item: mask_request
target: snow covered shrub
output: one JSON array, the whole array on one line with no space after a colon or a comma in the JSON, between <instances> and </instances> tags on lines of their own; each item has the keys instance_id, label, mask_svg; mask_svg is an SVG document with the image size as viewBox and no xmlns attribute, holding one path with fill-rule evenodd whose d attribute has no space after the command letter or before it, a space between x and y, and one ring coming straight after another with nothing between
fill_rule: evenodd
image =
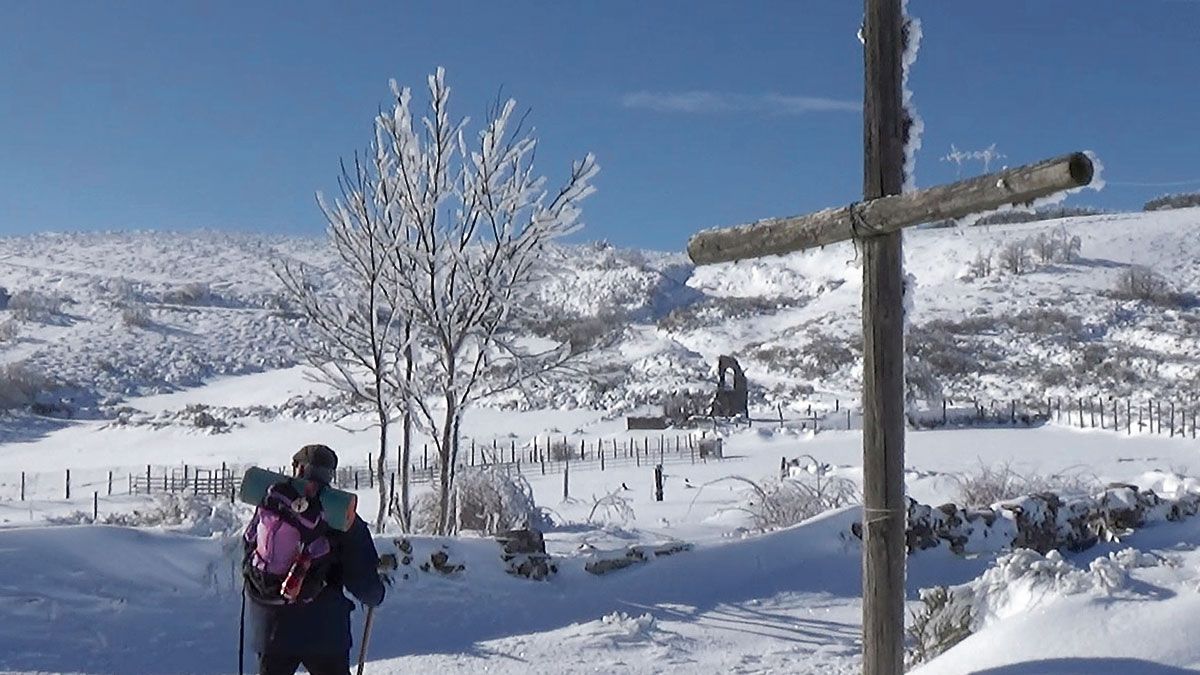
<instances>
[{"instance_id":1,"label":"snow covered shrub","mask_svg":"<svg viewBox=\"0 0 1200 675\"><path fill-rule=\"evenodd\" d=\"M10 341L18 337L20 330L19 321L10 319L0 322L0 342Z\"/></svg>"},{"instance_id":2,"label":"snow covered shrub","mask_svg":"<svg viewBox=\"0 0 1200 675\"><path fill-rule=\"evenodd\" d=\"M968 273L974 278L985 278L991 276L993 269L993 261L994 253L980 249L973 260L968 263Z\"/></svg>"},{"instance_id":3,"label":"snow covered shrub","mask_svg":"<svg viewBox=\"0 0 1200 675\"><path fill-rule=\"evenodd\" d=\"M988 351L977 350L968 342L955 334L953 324L935 321L927 324L910 326L906 342L906 350L909 355L924 362L938 378L950 379L980 372L987 363L996 361L999 357Z\"/></svg>"},{"instance_id":4,"label":"snow covered shrub","mask_svg":"<svg viewBox=\"0 0 1200 675\"><path fill-rule=\"evenodd\" d=\"M21 290L12 295L8 303L8 309L17 320L32 322L45 322L61 314L64 300L58 297L37 291L29 290Z\"/></svg>"},{"instance_id":5,"label":"snow covered shrub","mask_svg":"<svg viewBox=\"0 0 1200 675\"><path fill-rule=\"evenodd\" d=\"M121 321L123 325L130 327L146 328L152 325L148 309L144 304L138 303L130 303L121 309Z\"/></svg>"},{"instance_id":6,"label":"snow covered shrub","mask_svg":"<svg viewBox=\"0 0 1200 675\"><path fill-rule=\"evenodd\" d=\"M1169 281L1161 275L1146 267L1135 265L1126 269L1118 276L1113 291L1113 296L1118 299L1143 301L1162 306L1177 306L1186 304L1185 299L1173 290Z\"/></svg>"},{"instance_id":7,"label":"snow covered shrub","mask_svg":"<svg viewBox=\"0 0 1200 675\"><path fill-rule=\"evenodd\" d=\"M189 305L196 304L208 299L212 295L208 284L203 282L190 282L165 291L162 296L162 302L170 304L178 304Z\"/></svg>"},{"instance_id":8,"label":"snow covered shrub","mask_svg":"<svg viewBox=\"0 0 1200 675\"><path fill-rule=\"evenodd\" d=\"M764 297L754 296L750 297L718 296L712 297L673 309L656 323L659 329L674 332L687 332L729 320L736 320L775 312L782 309L800 306L807 302L809 298L784 296Z\"/></svg>"},{"instance_id":9,"label":"snow covered shrub","mask_svg":"<svg viewBox=\"0 0 1200 675\"><path fill-rule=\"evenodd\" d=\"M952 595L948 587L939 586L918 591L923 605L919 611L912 611L907 631L908 647L906 651L906 668L912 668L943 653L971 635L972 609L969 603L962 601L961 596Z\"/></svg>"},{"instance_id":10,"label":"snow covered shrub","mask_svg":"<svg viewBox=\"0 0 1200 675\"><path fill-rule=\"evenodd\" d=\"M629 315L620 308L609 309L592 316L561 312L560 308L547 308L542 316L524 321L526 328L536 334L570 346L571 353L578 354L596 349L608 347L618 340L630 323Z\"/></svg>"},{"instance_id":11,"label":"snow covered shrub","mask_svg":"<svg viewBox=\"0 0 1200 675\"><path fill-rule=\"evenodd\" d=\"M1144 206L1144 211L1149 211L1195 207L1200 206L1200 192L1167 195L1161 196L1147 201Z\"/></svg>"},{"instance_id":12,"label":"snow covered shrub","mask_svg":"<svg viewBox=\"0 0 1200 675\"><path fill-rule=\"evenodd\" d=\"M632 504L632 499L623 495L623 490L619 489L598 498L593 497L593 503L587 519L588 523L595 524L603 522L618 525L624 525L635 520L635 514Z\"/></svg>"},{"instance_id":13,"label":"snow covered shrub","mask_svg":"<svg viewBox=\"0 0 1200 675\"><path fill-rule=\"evenodd\" d=\"M22 408L34 404L40 396L49 392L56 386L53 380L43 374L41 370L33 368L24 362L15 362L0 366L0 409Z\"/></svg>"},{"instance_id":14,"label":"snow covered shrub","mask_svg":"<svg viewBox=\"0 0 1200 675\"><path fill-rule=\"evenodd\" d=\"M1125 549L1094 560L1085 571L1069 563L1055 550L1043 555L1030 549L1018 549L997 559L980 577L965 584L920 590L923 608L913 614L907 631L909 642L906 663L911 667L935 657L992 623L1028 611L1066 596L1089 593L1103 598L1129 587L1129 570L1175 564L1173 560L1131 549Z\"/></svg>"},{"instance_id":15,"label":"snow covered shrub","mask_svg":"<svg viewBox=\"0 0 1200 675\"><path fill-rule=\"evenodd\" d=\"M854 503L858 500L858 489L855 483L847 479L828 475L828 466L814 461L812 471L793 471L787 478L768 478L759 483L739 476L733 476L720 480L732 480L744 483L750 487L745 505L734 509L750 516L755 529L765 531L794 525L829 510Z\"/></svg>"},{"instance_id":16,"label":"snow covered shrub","mask_svg":"<svg viewBox=\"0 0 1200 675\"><path fill-rule=\"evenodd\" d=\"M198 536L229 536L237 533L245 526L253 512L253 508L240 502L231 504L227 498L208 495L159 494L149 507L128 512L101 513L98 519L93 520L91 512L75 511L65 516L48 518L49 523L61 525L84 524L98 524L128 527L158 527L179 531Z\"/></svg>"},{"instance_id":17,"label":"snow covered shrub","mask_svg":"<svg viewBox=\"0 0 1200 675\"><path fill-rule=\"evenodd\" d=\"M552 441L549 448L549 458L554 461L560 461L558 462L569 461L577 457L575 446L568 442L565 438Z\"/></svg>"},{"instance_id":18,"label":"snow covered shrub","mask_svg":"<svg viewBox=\"0 0 1200 675\"><path fill-rule=\"evenodd\" d=\"M530 485L521 474L510 475L495 468L464 468L456 475L452 496L453 521L458 531L472 530L489 536L506 530L532 528L541 530L551 526L552 522L547 513L535 503ZM428 492L418 496L413 505L413 529L423 533L436 533L438 524L438 501L436 493Z\"/></svg>"},{"instance_id":19,"label":"snow covered shrub","mask_svg":"<svg viewBox=\"0 0 1200 675\"><path fill-rule=\"evenodd\" d=\"M1000 269L1014 275L1019 275L1028 271L1029 265L1029 243L1023 239L1010 241L1001 248L998 254L998 264Z\"/></svg>"},{"instance_id":20,"label":"snow covered shrub","mask_svg":"<svg viewBox=\"0 0 1200 675\"><path fill-rule=\"evenodd\" d=\"M951 477L957 486L956 503L966 507L987 506L1025 495L1053 492L1070 495L1088 494L1099 487L1099 480L1093 475L1080 471L1043 475L1035 473L1022 474L1015 470L1009 462L996 465L981 465L972 473L962 473Z\"/></svg>"}]
</instances>

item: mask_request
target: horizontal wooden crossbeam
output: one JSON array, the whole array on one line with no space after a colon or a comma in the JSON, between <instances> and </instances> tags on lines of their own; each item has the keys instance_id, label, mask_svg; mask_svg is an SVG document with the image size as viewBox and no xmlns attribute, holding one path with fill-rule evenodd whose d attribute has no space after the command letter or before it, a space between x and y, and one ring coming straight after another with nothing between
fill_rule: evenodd
<instances>
[{"instance_id":1,"label":"horizontal wooden crossbeam","mask_svg":"<svg viewBox=\"0 0 1200 675\"><path fill-rule=\"evenodd\" d=\"M1095 169L1088 156L1079 152L950 184L797 216L768 219L745 225L705 230L690 238L687 250L693 262L699 265L784 254L852 239L889 233L917 224L960 218L1010 205L1025 205L1063 190L1089 185Z\"/></svg>"}]
</instances>

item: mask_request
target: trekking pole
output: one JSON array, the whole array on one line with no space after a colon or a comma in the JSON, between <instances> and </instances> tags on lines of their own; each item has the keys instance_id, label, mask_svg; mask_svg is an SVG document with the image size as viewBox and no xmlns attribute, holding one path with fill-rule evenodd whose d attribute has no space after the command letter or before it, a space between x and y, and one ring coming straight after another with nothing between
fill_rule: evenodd
<instances>
[{"instance_id":1,"label":"trekking pole","mask_svg":"<svg viewBox=\"0 0 1200 675\"><path fill-rule=\"evenodd\" d=\"M357 675L363 675L367 650L375 611L375 607L370 607L367 611L359 653L357 671Z\"/></svg>"}]
</instances>

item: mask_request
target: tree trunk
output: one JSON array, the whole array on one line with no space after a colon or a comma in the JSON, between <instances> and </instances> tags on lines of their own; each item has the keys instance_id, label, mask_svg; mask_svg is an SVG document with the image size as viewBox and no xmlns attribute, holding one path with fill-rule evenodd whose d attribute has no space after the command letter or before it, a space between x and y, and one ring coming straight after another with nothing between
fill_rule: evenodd
<instances>
[{"instance_id":1,"label":"tree trunk","mask_svg":"<svg viewBox=\"0 0 1200 675\"><path fill-rule=\"evenodd\" d=\"M384 531L385 520L388 510L388 491L385 473L388 439L388 420L387 411L381 406L377 406L377 412L379 424L379 441L378 456L375 469L376 477L376 483L379 493L379 505L375 521L375 532L381 535Z\"/></svg>"},{"instance_id":2,"label":"tree trunk","mask_svg":"<svg viewBox=\"0 0 1200 675\"><path fill-rule=\"evenodd\" d=\"M412 532L412 518L410 492L411 475L410 470L412 439L412 405L411 400L406 398L404 402L401 453L401 479L399 511L398 515L403 532ZM409 339L411 335L411 327L406 327L404 356L406 364L405 380L406 384L405 391L411 391L411 385L414 375L414 365L412 348Z\"/></svg>"},{"instance_id":3,"label":"tree trunk","mask_svg":"<svg viewBox=\"0 0 1200 675\"><path fill-rule=\"evenodd\" d=\"M410 494L411 473L410 469L412 434L412 419L411 414L407 409L403 415L402 440L400 450L401 480L398 510L397 514L402 531L407 533L412 531L412 520Z\"/></svg>"},{"instance_id":4,"label":"tree trunk","mask_svg":"<svg viewBox=\"0 0 1200 675\"><path fill-rule=\"evenodd\" d=\"M452 485L452 441L455 424L454 420L456 415L455 404L452 396L446 396L446 411L443 425L441 442L438 448L440 461L439 472L439 496L438 535L444 535L448 533L450 520L450 496Z\"/></svg>"}]
</instances>

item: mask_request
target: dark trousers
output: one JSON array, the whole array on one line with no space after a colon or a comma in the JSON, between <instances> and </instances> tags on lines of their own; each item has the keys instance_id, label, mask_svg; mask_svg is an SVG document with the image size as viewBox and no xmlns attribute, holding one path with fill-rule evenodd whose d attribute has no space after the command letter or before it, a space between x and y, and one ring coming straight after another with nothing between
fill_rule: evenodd
<instances>
[{"instance_id":1,"label":"dark trousers","mask_svg":"<svg viewBox=\"0 0 1200 675\"><path fill-rule=\"evenodd\" d=\"M311 675L349 675L350 669L348 653L340 655L331 655L295 656L268 654L259 654L259 675L294 675L302 663Z\"/></svg>"}]
</instances>

